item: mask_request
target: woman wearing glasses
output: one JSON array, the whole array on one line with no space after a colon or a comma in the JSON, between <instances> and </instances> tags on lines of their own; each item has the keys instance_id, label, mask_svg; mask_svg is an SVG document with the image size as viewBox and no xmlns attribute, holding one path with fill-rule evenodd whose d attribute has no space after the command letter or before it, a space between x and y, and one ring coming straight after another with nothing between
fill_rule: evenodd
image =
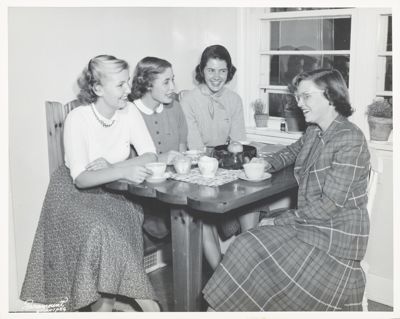
<instances>
[{"instance_id":1,"label":"woman wearing glasses","mask_svg":"<svg viewBox=\"0 0 400 319\"><path fill-rule=\"evenodd\" d=\"M187 121L188 129L188 148L203 151L206 146L215 146L225 144L230 140L242 141L246 139L242 101L239 95L227 88L226 84L231 81L236 71L235 67L232 63L228 50L223 45L213 45L208 47L203 51L200 62L195 69L195 77L199 85L194 89L183 94L180 101ZM205 256L211 266L214 270L221 259L218 235L216 228L205 220L203 231L203 243ZM236 219L227 220L221 225L222 236L228 238L238 231L240 227L246 230L254 226L259 217L247 213L239 218L240 225Z\"/></svg>"},{"instance_id":2,"label":"woman wearing glasses","mask_svg":"<svg viewBox=\"0 0 400 319\"><path fill-rule=\"evenodd\" d=\"M365 284L365 276L359 264L365 254L369 231L369 222L367 210L367 187L370 157L365 138L361 130L347 119L352 113L345 81L339 72L333 69L320 69L301 73L294 78L292 83L296 99L309 125L305 133L298 141L267 158L268 169L271 173L294 163L294 173L299 185L297 209L290 209L260 221L259 226L240 235L231 245L216 271L204 289L204 295L211 308L220 311L360 311Z\"/></svg>"}]
</instances>

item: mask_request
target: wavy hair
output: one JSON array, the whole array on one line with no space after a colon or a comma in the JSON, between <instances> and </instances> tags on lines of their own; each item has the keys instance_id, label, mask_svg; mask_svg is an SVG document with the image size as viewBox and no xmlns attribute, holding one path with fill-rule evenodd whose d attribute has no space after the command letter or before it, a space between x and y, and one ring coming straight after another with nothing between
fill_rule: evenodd
<instances>
[{"instance_id":1,"label":"wavy hair","mask_svg":"<svg viewBox=\"0 0 400 319\"><path fill-rule=\"evenodd\" d=\"M87 66L85 67L77 81L80 91L77 96L77 98L81 104L88 104L97 102L98 97L94 90L94 87L99 84L101 84L101 80L107 76L107 74L114 72L117 73L130 68L127 62L110 55L98 55L90 60Z\"/></svg>"},{"instance_id":2,"label":"wavy hair","mask_svg":"<svg viewBox=\"0 0 400 319\"><path fill-rule=\"evenodd\" d=\"M157 76L162 73L168 68L172 68L171 63L166 60L155 57L145 57L137 63L134 71L131 88L131 93L129 96L130 101L141 98L148 92Z\"/></svg>"},{"instance_id":3,"label":"wavy hair","mask_svg":"<svg viewBox=\"0 0 400 319\"><path fill-rule=\"evenodd\" d=\"M307 80L311 81L322 90L324 91L324 95L327 100L334 106L336 111L343 116L348 117L354 112L351 106L349 99L349 95L345 80L339 71L335 69L318 69L311 71L306 71L299 74L293 78L292 83L288 87L291 92L295 92L302 81Z\"/></svg>"},{"instance_id":4,"label":"wavy hair","mask_svg":"<svg viewBox=\"0 0 400 319\"><path fill-rule=\"evenodd\" d=\"M220 45L213 45L206 48L203 52L201 56L200 63L196 66L195 71L196 75L194 76L198 83L205 83L204 70L209 59L217 59L225 61L227 65L228 73L226 83L231 81L236 71L236 67L232 63L231 57L228 51L224 46Z\"/></svg>"}]
</instances>

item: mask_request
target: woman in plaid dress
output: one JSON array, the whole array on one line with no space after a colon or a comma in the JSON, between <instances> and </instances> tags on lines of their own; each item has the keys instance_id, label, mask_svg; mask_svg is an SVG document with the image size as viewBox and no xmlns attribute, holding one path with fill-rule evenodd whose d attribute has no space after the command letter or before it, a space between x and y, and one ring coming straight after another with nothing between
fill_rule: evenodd
<instances>
[{"instance_id":1,"label":"woman in plaid dress","mask_svg":"<svg viewBox=\"0 0 400 319\"><path fill-rule=\"evenodd\" d=\"M369 222L367 210L367 187L370 157L365 138L361 130L347 119L352 113L345 82L338 70L321 69L302 73L295 77L292 83L298 105L302 110L309 125L305 133L298 141L267 158L269 172L274 172L294 163L294 174L298 183L298 208L289 210L262 220L257 227L242 234L230 246L224 258L203 290L205 298L211 307L217 311L360 311L365 284L365 276L359 264L365 254L369 231Z\"/></svg>"}]
</instances>

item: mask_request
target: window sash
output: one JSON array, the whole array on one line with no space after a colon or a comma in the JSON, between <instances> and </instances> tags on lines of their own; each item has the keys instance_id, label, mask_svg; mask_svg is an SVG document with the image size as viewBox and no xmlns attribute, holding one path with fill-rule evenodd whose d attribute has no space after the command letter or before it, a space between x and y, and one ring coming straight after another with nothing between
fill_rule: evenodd
<instances>
[{"instance_id":1,"label":"window sash","mask_svg":"<svg viewBox=\"0 0 400 319\"><path fill-rule=\"evenodd\" d=\"M316 19L329 19L348 18L353 19L354 9L333 9L323 10L301 11L277 12L272 12L265 13L259 16L259 42L258 40L259 48L258 56L260 60L260 68L263 72L258 74L258 89L268 96L268 93L288 94L289 92L286 86L270 85L270 65L269 61L271 56L276 55L344 55L349 56L351 62L352 53L351 47L353 39L350 44L350 50L295 50L262 50L263 43L267 43L266 47L270 47L271 27L271 23L264 24L265 22L280 21ZM352 27L350 36L352 39L353 29ZM276 116L270 116L274 118Z\"/></svg>"}]
</instances>

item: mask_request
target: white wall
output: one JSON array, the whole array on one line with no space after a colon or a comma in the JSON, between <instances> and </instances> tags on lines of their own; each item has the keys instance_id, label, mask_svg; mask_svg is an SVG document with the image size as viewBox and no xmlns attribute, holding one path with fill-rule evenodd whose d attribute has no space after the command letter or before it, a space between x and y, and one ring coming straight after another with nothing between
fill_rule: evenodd
<instances>
[{"instance_id":1,"label":"white wall","mask_svg":"<svg viewBox=\"0 0 400 319\"><path fill-rule=\"evenodd\" d=\"M16 299L23 281L33 239L49 179L45 112L43 103L47 100L59 101L64 103L74 99L76 92L76 79L91 57L100 54L111 54L127 60L132 67L144 56L151 55L165 58L172 63L176 78L177 90L193 88L192 72L200 57L202 50L208 45L219 43L225 45L230 52L235 63L237 55L237 9L233 8L41 8L9 8L9 124L11 197L10 204L12 220L9 224L14 227L10 233L10 255L9 267L17 270L10 278L10 310L15 311L19 304ZM231 85L236 86L234 80Z\"/></svg>"}]
</instances>

